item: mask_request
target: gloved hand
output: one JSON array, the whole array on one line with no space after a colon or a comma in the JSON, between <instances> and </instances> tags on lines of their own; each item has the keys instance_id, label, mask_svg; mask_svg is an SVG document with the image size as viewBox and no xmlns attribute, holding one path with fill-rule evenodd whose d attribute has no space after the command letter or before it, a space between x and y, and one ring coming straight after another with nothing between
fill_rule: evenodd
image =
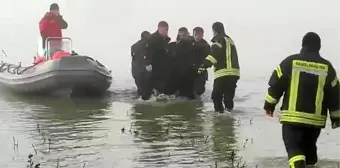
<instances>
[{"instance_id":1,"label":"gloved hand","mask_svg":"<svg viewBox=\"0 0 340 168\"><path fill-rule=\"evenodd\" d=\"M265 111L265 114L270 117L273 117L273 112L269 111Z\"/></svg>"},{"instance_id":2,"label":"gloved hand","mask_svg":"<svg viewBox=\"0 0 340 168\"><path fill-rule=\"evenodd\" d=\"M146 68L147 71L150 72L152 71L152 65L147 65Z\"/></svg>"}]
</instances>

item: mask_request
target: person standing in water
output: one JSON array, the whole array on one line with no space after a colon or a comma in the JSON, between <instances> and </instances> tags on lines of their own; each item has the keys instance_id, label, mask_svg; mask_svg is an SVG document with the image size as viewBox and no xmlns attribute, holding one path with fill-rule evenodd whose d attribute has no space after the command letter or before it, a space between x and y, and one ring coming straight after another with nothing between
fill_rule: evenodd
<instances>
[{"instance_id":1,"label":"person standing in water","mask_svg":"<svg viewBox=\"0 0 340 168\"><path fill-rule=\"evenodd\" d=\"M225 33L224 26L221 22L215 22L212 26L214 36L212 40L212 44L210 54L206 57L202 66L203 69L214 66L214 81L212 95L211 97L213 101L215 111L222 113L224 112L223 102L227 111L232 111L234 107L234 101L235 91L237 86L237 82L240 77L240 69L238 60L238 56L237 52L236 47L232 39Z\"/></svg>"},{"instance_id":2,"label":"person standing in water","mask_svg":"<svg viewBox=\"0 0 340 168\"><path fill-rule=\"evenodd\" d=\"M168 36L168 31L169 27L168 22L162 21L158 23L158 27L156 32L152 34L148 40L146 45L147 45L145 58L146 62L146 70L151 74L146 81L145 88L143 88L142 99L144 100L148 100L152 94L153 88L160 94L164 94L166 86L169 81L170 71L169 73L170 68L168 63L169 57L167 48L170 40Z\"/></svg>"},{"instance_id":3,"label":"person standing in water","mask_svg":"<svg viewBox=\"0 0 340 168\"><path fill-rule=\"evenodd\" d=\"M143 31L141 34L141 39L131 46L131 55L132 59L131 66L131 70L133 78L134 78L137 89L137 97L140 97L142 94L142 86L146 77L146 71L145 66L146 68L145 58L147 45L147 41L149 38L151 34L147 31Z\"/></svg>"},{"instance_id":4,"label":"person standing in water","mask_svg":"<svg viewBox=\"0 0 340 168\"><path fill-rule=\"evenodd\" d=\"M194 44L193 39L189 34L188 29L184 27L181 27L178 31L177 39L176 43L174 59L174 70L175 80L176 84L175 84L178 90L178 96L180 97L184 97L190 99L195 99L194 88L194 82L195 78L197 75L197 69L194 69L193 48Z\"/></svg>"},{"instance_id":5,"label":"person standing in water","mask_svg":"<svg viewBox=\"0 0 340 168\"><path fill-rule=\"evenodd\" d=\"M321 47L321 39L315 32L309 32L303 37L302 46L300 53L292 55L284 59L276 68L273 72L269 80L269 86L267 94L265 97L264 109L267 115L273 117L275 106L283 95L283 99L281 109L281 116L280 121L282 125L282 136L288 156L289 164L290 168L306 168L306 166L314 166L318 160L316 144L322 128L325 128L327 116L329 112L332 128L338 128L340 125L340 92L339 81L335 70L331 63L320 55L319 51Z\"/></svg>"},{"instance_id":6,"label":"person standing in water","mask_svg":"<svg viewBox=\"0 0 340 168\"><path fill-rule=\"evenodd\" d=\"M209 54L210 50L210 46L207 41L203 39L204 33L204 32L203 28L199 27L195 27L193 30L194 44L193 48L194 62L195 69L199 69L202 64L203 64L204 60ZM208 79L208 74L207 70L202 70L198 75L195 80L194 89L195 93L197 96L201 96L205 91L205 86L206 82Z\"/></svg>"},{"instance_id":7,"label":"person standing in water","mask_svg":"<svg viewBox=\"0 0 340 168\"><path fill-rule=\"evenodd\" d=\"M62 38L62 29L67 29L68 25L68 24L63 18L60 12L58 4L54 3L50 5L50 11L46 13L39 23L40 34L42 39L42 44L44 50L46 48L45 43L47 38L52 37ZM50 49L55 50L59 50L61 47L62 39L54 39L52 44L53 44L52 48ZM48 52L53 53L53 50Z\"/></svg>"}]
</instances>

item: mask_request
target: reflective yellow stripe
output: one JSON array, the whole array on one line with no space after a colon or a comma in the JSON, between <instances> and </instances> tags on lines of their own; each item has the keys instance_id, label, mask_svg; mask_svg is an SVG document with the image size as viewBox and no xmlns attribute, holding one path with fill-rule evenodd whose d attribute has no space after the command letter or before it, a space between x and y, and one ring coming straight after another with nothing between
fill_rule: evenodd
<instances>
[{"instance_id":1,"label":"reflective yellow stripe","mask_svg":"<svg viewBox=\"0 0 340 168\"><path fill-rule=\"evenodd\" d=\"M275 70L278 77L279 78L281 78L283 74L281 69L280 65L276 67Z\"/></svg>"},{"instance_id":2,"label":"reflective yellow stripe","mask_svg":"<svg viewBox=\"0 0 340 168\"><path fill-rule=\"evenodd\" d=\"M334 87L335 87L339 80L337 77L331 82L331 86Z\"/></svg>"},{"instance_id":3,"label":"reflective yellow stripe","mask_svg":"<svg viewBox=\"0 0 340 168\"><path fill-rule=\"evenodd\" d=\"M295 168L295 162L301 161L305 161L305 159L306 159L304 155L297 155L289 159L289 162L290 168Z\"/></svg>"},{"instance_id":4,"label":"reflective yellow stripe","mask_svg":"<svg viewBox=\"0 0 340 168\"><path fill-rule=\"evenodd\" d=\"M223 76L239 76L240 74L239 70L237 69L232 68L230 69L223 69L217 70L214 74L214 79L216 79Z\"/></svg>"},{"instance_id":5,"label":"reflective yellow stripe","mask_svg":"<svg viewBox=\"0 0 340 168\"><path fill-rule=\"evenodd\" d=\"M213 45L211 46L216 45L220 48L222 48L222 45L220 44L221 43L215 42L211 44Z\"/></svg>"},{"instance_id":6,"label":"reflective yellow stripe","mask_svg":"<svg viewBox=\"0 0 340 168\"><path fill-rule=\"evenodd\" d=\"M292 72L290 88L289 97L289 103L288 110L291 111L295 111L296 109L296 105L298 90L300 74L300 72L299 72L294 69L293 68Z\"/></svg>"},{"instance_id":7,"label":"reflective yellow stripe","mask_svg":"<svg viewBox=\"0 0 340 168\"><path fill-rule=\"evenodd\" d=\"M278 100L269 95L269 93L267 93L265 99L265 101L271 104L277 104Z\"/></svg>"},{"instance_id":8,"label":"reflective yellow stripe","mask_svg":"<svg viewBox=\"0 0 340 168\"><path fill-rule=\"evenodd\" d=\"M281 114L280 122L284 122L299 123L311 125L320 126L322 127L325 126L327 117L325 116L316 116L316 115L304 112L292 111L283 110Z\"/></svg>"},{"instance_id":9,"label":"reflective yellow stripe","mask_svg":"<svg viewBox=\"0 0 340 168\"><path fill-rule=\"evenodd\" d=\"M328 65L320 63L311 62L298 60L294 60L293 62L293 66L297 68L302 68L300 69L307 70L308 72L312 72L310 70L326 72L328 72Z\"/></svg>"},{"instance_id":10,"label":"reflective yellow stripe","mask_svg":"<svg viewBox=\"0 0 340 168\"><path fill-rule=\"evenodd\" d=\"M299 86L300 72L304 72L309 74L313 74L318 76L318 83L316 96L315 101L315 111L314 115L317 116L322 116L322 104L324 96L324 88L326 80L328 69L328 65L323 64L298 60L294 60L293 63L291 80L289 96L289 103L288 110L291 111L296 111L296 107L298 91Z\"/></svg>"},{"instance_id":11,"label":"reflective yellow stripe","mask_svg":"<svg viewBox=\"0 0 340 168\"><path fill-rule=\"evenodd\" d=\"M315 103L315 115L317 115L321 116L322 114L322 109L324 94L324 88L326 81L326 76L321 75L323 76L318 76L318 83L316 96Z\"/></svg>"},{"instance_id":12,"label":"reflective yellow stripe","mask_svg":"<svg viewBox=\"0 0 340 168\"><path fill-rule=\"evenodd\" d=\"M340 118L340 110L338 110L329 112L330 113L330 117L335 118Z\"/></svg>"},{"instance_id":13,"label":"reflective yellow stripe","mask_svg":"<svg viewBox=\"0 0 340 168\"><path fill-rule=\"evenodd\" d=\"M231 48L233 44L233 43L232 39L228 38L225 38L226 44L226 68L217 70L218 71L213 70L215 71L214 76L215 80L216 79L223 76L240 76L240 72L239 69L233 68L232 65L232 60L231 56L232 52L231 53ZM211 45L218 45L221 49L222 47L223 46L219 43L216 43L216 42ZM209 60L212 62L214 61ZM207 59L209 56L206 58ZM216 62L217 64L217 61Z\"/></svg>"},{"instance_id":14,"label":"reflective yellow stripe","mask_svg":"<svg viewBox=\"0 0 340 168\"><path fill-rule=\"evenodd\" d=\"M307 168L316 168L317 164L318 163L311 165L307 164L306 167Z\"/></svg>"},{"instance_id":15,"label":"reflective yellow stripe","mask_svg":"<svg viewBox=\"0 0 340 168\"><path fill-rule=\"evenodd\" d=\"M210 61L212 64L216 64L217 62L217 61L213 56L209 55L205 58L205 59Z\"/></svg>"},{"instance_id":16,"label":"reflective yellow stripe","mask_svg":"<svg viewBox=\"0 0 340 168\"><path fill-rule=\"evenodd\" d=\"M231 39L225 37L226 45L226 61L227 69L232 68L231 57L231 42L230 44Z\"/></svg>"}]
</instances>

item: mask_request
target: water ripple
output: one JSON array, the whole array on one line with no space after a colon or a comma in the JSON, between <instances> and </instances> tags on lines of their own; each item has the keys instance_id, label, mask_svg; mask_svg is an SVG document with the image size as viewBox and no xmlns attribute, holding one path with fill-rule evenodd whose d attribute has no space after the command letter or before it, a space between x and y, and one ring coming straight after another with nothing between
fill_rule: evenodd
<instances>
[{"instance_id":1,"label":"water ripple","mask_svg":"<svg viewBox=\"0 0 340 168\"><path fill-rule=\"evenodd\" d=\"M265 87L262 88L239 90L235 100L236 107L234 115L222 115L214 113L208 91L201 101L179 101L168 104L164 103L145 103L134 103L133 96L135 92L130 90L115 91L98 100L82 99L47 98L33 97L35 98L18 97L14 95L2 95L0 115L0 145L4 152L0 154L3 161L0 161L0 167L23 167L27 160L28 153L34 154L34 161L42 163L42 168L55 168L58 163L62 167L81 167L86 163L86 168L107 167L132 167L136 168L153 167L216 167L225 167L232 164L231 157L235 153L234 160L244 159L251 166L259 165L265 168L281 165L286 166L285 154L280 135L280 126L277 119L269 120L263 117L262 110L258 105L262 104ZM337 150L328 150L339 144L336 137L340 134L325 128L319 142L320 152L324 158L333 158L333 160L326 160L321 158L323 165L336 165L336 158L340 155ZM19 150L13 150L13 136L19 143ZM242 81L239 85L246 85ZM205 102L205 98L210 100ZM272 138L267 138L269 134Z\"/></svg>"}]
</instances>

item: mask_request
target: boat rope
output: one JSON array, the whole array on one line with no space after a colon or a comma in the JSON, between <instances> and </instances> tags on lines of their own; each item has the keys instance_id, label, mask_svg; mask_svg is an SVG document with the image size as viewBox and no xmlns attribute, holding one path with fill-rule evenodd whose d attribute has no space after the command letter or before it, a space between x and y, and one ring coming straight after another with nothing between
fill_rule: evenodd
<instances>
[{"instance_id":1,"label":"boat rope","mask_svg":"<svg viewBox=\"0 0 340 168\"><path fill-rule=\"evenodd\" d=\"M34 66L24 67L21 66L21 62L19 65L15 65L6 63L1 63L0 66L0 73L7 71L7 72L11 74L15 74L19 75L21 74L30 68Z\"/></svg>"}]
</instances>

